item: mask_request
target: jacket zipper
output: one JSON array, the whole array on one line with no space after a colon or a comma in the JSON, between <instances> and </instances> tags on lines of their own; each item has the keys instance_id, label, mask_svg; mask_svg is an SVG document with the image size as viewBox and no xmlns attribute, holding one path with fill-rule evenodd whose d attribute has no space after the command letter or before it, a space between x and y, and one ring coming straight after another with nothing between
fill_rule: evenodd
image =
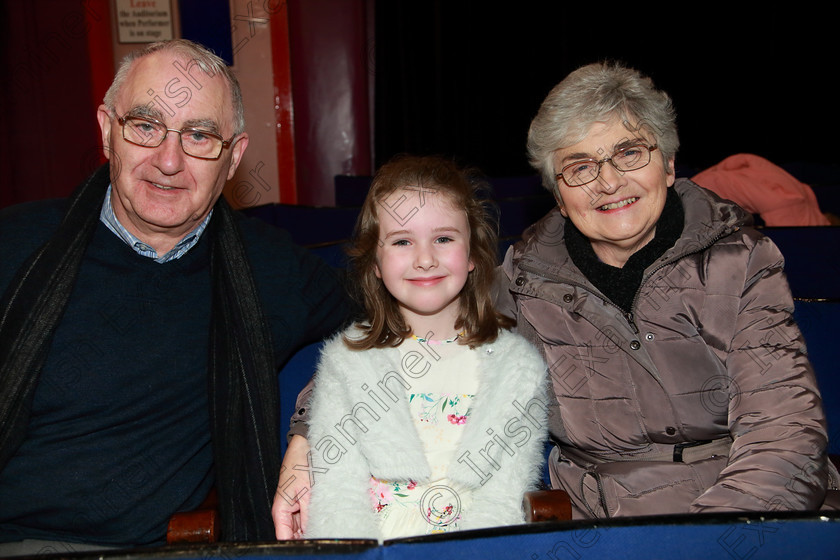
<instances>
[{"instance_id":1,"label":"jacket zipper","mask_svg":"<svg viewBox=\"0 0 840 560\"><path fill-rule=\"evenodd\" d=\"M662 262L653 268L646 274L644 275L634 296L631 306L631 310L628 314L631 318L628 320L632 321L633 311L635 309L640 291L645 282L659 270L665 266L675 263L690 255L704 251L716 243L720 239L738 230L738 226L727 226L721 231L720 231L712 237L708 239L706 243L690 251L682 253ZM640 332L636 329L636 333Z\"/></svg>"}]
</instances>

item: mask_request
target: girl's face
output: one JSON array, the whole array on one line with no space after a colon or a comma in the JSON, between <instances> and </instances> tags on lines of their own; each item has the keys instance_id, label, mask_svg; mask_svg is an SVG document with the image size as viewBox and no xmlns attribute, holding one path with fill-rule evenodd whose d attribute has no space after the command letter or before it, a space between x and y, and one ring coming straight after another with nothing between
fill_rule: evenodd
<instances>
[{"instance_id":1,"label":"girl's face","mask_svg":"<svg viewBox=\"0 0 840 560\"><path fill-rule=\"evenodd\" d=\"M396 191L378 204L379 240L374 271L398 302L404 318L417 336L436 339L450 338L456 334L454 325L459 309L459 295L467 280L470 271L474 269L469 250L470 233L466 212L454 207L450 198L438 192L420 187L406 187Z\"/></svg>"}]
</instances>

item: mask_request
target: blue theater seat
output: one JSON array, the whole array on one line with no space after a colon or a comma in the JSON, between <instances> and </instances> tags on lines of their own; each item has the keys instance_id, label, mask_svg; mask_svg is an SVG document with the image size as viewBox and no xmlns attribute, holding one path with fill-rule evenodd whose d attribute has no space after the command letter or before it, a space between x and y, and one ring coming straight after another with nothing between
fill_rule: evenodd
<instances>
[{"instance_id":1,"label":"blue theater seat","mask_svg":"<svg viewBox=\"0 0 840 560\"><path fill-rule=\"evenodd\" d=\"M840 351L837 346L840 339L840 300L795 300L795 308L794 317L805 338L810 361L815 371L823 400L823 404L828 424L829 444L828 453L840 456L840 374Z\"/></svg>"},{"instance_id":2,"label":"blue theater seat","mask_svg":"<svg viewBox=\"0 0 840 560\"><path fill-rule=\"evenodd\" d=\"M499 215L499 237L520 237L524 230L541 219L556 205L555 201L551 195L544 191L535 195L495 199L494 203Z\"/></svg>"},{"instance_id":3,"label":"blue theater seat","mask_svg":"<svg viewBox=\"0 0 840 560\"><path fill-rule=\"evenodd\" d=\"M338 175L334 177L335 198L337 206L344 207L360 207L364 202L372 180L372 176L362 176Z\"/></svg>"},{"instance_id":4,"label":"blue theater seat","mask_svg":"<svg viewBox=\"0 0 840 560\"><path fill-rule=\"evenodd\" d=\"M327 207L320 207L284 204L269 204L241 210L245 215L261 219L274 226L288 231L293 241L298 244L306 246L330 243L350 238L359 212L359 208Z\"/></svg>"},{"instance_id":5,"label":"blue theater seat","mask_svg":"<svg viewBox=\"0 0 840 560\"><path fill-rule=\"evenodd\" d=\"M771 509L766 512L743 514L703 514L659 516L582 521L548 522L450 533L387 541L380 547L375 540L335 539L270 543L222 543L121 551L104 557L137 560L156 560L219 559L258 560L274 557L321 558L356 560L428 560L432 558L452 558L470 560L605 560L609 559L730 560L821 560L837 558L840 547L840 517L836 512L823 514L778 512ZM73 554L78 559L102 559L101 554Z\"/></svg>"},{"instance_id":6,"label":"blue theater seat","mask_svg":"<svg viewBox=\"0 0 840 560\"><path fill-rule=\"evenodd\" d=\"M541 184L539 176L531 175L532 176L487 178L487 182L491 190L491 196L496 199L503 198L512 198L548 194ZM335 197L337 206L357 207L362 205L369 189L372 180L371 176L336 175L334 179Z\"/></svg>"},{"instance_id":7,"label":"blue theater seat","mask_svg":"<svg viewBox=\"0 0 840 560\"><path fill-rule=\"evenodd\" d=\"M820 210L824 213L831 213L836 216L840 216L840 183L831 185L813 185L812 189L815 194Z\"/></svg>"},{"instance_id":8,"label":"blue theater seat","mask_svg":"<svg viewBox=\"0 0 840 560\"><path fill-rule=\"evenodd\" d=\"M508 198L519 198L519 197L551 195L542 185L539 175L529 175L531 176L511 177L503 177L489 178L488 180L492 193L493 198L499 199Z\"/></svg>"},{"instance_id":9,"label":"blue theater seat","mask_svg":"<svg viewBox=\"0 0 840 560\"><path fill-rule=\"evenodd\" d=\"M840 227L834 226L804 227L769 227L761 228L761 232L768 236L779 248L785 259L785 269L793 296L797 298L819 299L832 298L840 298Z\"/></svg>"},{"instance_id":10,"label":"blue theater seat","mask_svg":"<svg viewBox=\"0 0 840 560\"><path fill-rule=\"evenodd\" d=\"M840 516L826 515L776 513L771 510L763 514L706 515L702 514L609 519L605 520L540 523L506 528L488 529L411 539L386 541L382 557L405 560L450 557L485 559L521 558L530 560L601 559L702 559L706 560L813 559L836 558L840 545Z\"/></svg>"},{"instance_id":11,"label":"blue theater seat","mask_svg":"<svg viewBox=\"0 0 840 560\"><path fill-rule=\"evenodd\" d=\"M802 161L797 161L793 162L783 162L780 166L786 171L795 177L800 181L807 184L813 188L828 185L840 185L840 166L836 163L821 163Z\"/></svg>"},{"instance_id":12,"label":"blue theater seat","mask_svg":"<svg viewBox=\"0 0 840 560\"><path fill-rule=\"evenodd\" d=\"M315 245L311 245L307 247L311 252L323 259L326 263L335 268L344 268L347 266L348 258L345 252L346 243L342 241L338 241Z\"/></svg>"},{"instance_id":13,"label":"blue theater seat","mask_svg":"<svg viewBox=\"0 0 840 560\"><path fill-rule=\"evenodd\" d=\"M288 429L288 423L295 410L295 403L298 393L303 389L315 372L320 352L323 342L316 342L303 347L294 355L280 371L278 375L280 394L280 414L281 452L285 453L287 441L285 435Z\"/></svg>"}]
</instances>

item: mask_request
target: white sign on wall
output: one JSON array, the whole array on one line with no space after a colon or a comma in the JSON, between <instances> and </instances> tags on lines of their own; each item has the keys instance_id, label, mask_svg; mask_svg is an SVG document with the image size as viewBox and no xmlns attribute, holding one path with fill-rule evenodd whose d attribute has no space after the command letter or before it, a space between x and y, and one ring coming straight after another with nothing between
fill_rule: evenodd
<instances>
[{"instance_id":1,"label":"white sign on wall","mask_svg":"<svg viewBox=\"0 0 840 560\"><path fill-rule=\"evenodd\" d=\"M145 43L173 39L170 0L116 0L116 9L119 43Z\"/></svg>"}]
</instances>

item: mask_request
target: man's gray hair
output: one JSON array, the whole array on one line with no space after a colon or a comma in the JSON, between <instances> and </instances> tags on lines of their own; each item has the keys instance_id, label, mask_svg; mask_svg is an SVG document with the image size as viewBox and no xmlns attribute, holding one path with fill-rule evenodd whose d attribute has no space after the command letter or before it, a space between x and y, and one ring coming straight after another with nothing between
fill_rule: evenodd
<instances>
[{"instance_id":1,"label":"man's gray hair","mask_svg":"<svg viewBox=\"0 0 840 560\"><path fill-rule=\"evenodd\" d=\"M153 43L142 49L133 51L123 58L112 83L104 97L104 103L108 109L114 112L116 99L129 73L134 62L139 59L157 52L167 51L182 56L191 62L196 63L203 72L210 76L221 74L227 81L230 87L234 117L234 134L241 134L245 129L244 107L240 85L234 73L224 60L206 48L194 42L184 39L176 39Z\"/></svg>"}]
</instances>

